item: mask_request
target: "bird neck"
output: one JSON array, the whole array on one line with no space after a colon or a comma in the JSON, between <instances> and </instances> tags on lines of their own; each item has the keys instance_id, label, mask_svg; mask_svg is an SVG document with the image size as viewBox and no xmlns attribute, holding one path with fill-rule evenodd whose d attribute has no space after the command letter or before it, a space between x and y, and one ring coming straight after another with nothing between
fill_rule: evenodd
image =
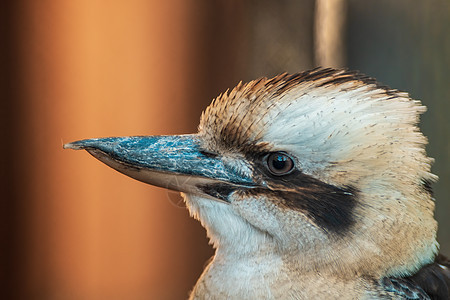
<instances>
[{"instance_id":1,"label":"bird neck","mask_svg":"<svg viewBox=\"0 0 450 300\"><path fill-rule=\"evenodd\" d=\"M216 254L199 279L192 292L190 299L283 299L287 298L298 299L360 299L364 298L364 289L361 287L368 283L356 278L350 280L346 278L341 278L335 274L314 271L304 272L297 263L289 260L273 252L264 252L257 255L250 255L240 256L232 255L227 251L222 251L218 248Z\"/></svg>"},{"instance_id":2,"label":"bird neck","mask_svg":"<svg viewBox=\"0 0 450 300\"><path fill-rule=\"evenodd\" d=\"M188 207L191 214L203 224L216 251L215 255L199 279L191 295L191 299L220 298L229 299L262 298L283 298L289 295L298 299L312 299L319 290L323 296L328 294L330 299L342 291L350 291L355 290L356 281L347 280L345 282L328 270L318 272L308 266L307 258L298 251L282 251L272 236L257 229L235 213L230 204L220 203L190 195L184 195ZM331 278L337 282L331 290L327 282ZM311 288L311 282L317 283Z\"/></svg>"}]
</instances>

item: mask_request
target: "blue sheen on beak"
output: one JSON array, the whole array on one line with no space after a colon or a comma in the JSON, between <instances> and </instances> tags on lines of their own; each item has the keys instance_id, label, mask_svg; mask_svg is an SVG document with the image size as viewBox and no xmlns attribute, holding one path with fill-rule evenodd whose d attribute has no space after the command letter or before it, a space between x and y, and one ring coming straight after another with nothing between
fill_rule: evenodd
<instances>
[{"instance_id":1,"label":"blue sheen on beak","mask_svg":"<svg viewBox=\"0 0 450 300\"><path fill-rule=\"evenodd\" d=\"M148 136L116 137L92 139L78 141L64 145L64 148L79 150L84 149L109 166L131 177L150 184L184 192L194 192L198 190L198 186L220 182L242 186L253 186L252 177L224 163L220 158L205 154L201 150L198 135L180 135L178 136Z\"/></svg>"}]
</instances>

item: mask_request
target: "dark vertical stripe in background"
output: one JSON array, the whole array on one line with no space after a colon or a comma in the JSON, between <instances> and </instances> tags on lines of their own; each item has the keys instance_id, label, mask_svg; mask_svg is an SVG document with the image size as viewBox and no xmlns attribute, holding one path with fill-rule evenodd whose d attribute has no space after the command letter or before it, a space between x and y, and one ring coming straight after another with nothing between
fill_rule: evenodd
<instances>
[{"instance_id":1,"label":"dark vertical stripe in background","mask_svg":"<svg viewBox=\"0 0 450 300\"><path fill-rule=\"evenodd\" d=\"M119 135L188 133L195 131L201 111L215 96L239 82L286 71L297 72L314 66L314 1L281 0L215 1L98 1L20 0L1 3L1 75L0 134L1 185L0 230L2 240L0 278L6 299L182 299L186 297L212 253L201 225L191 219L175 193L145 185L112 171L86 154L62 149L62 143L83 138ZM352 0L347 3L347 61L349 66L376 77L385 84L408 91L430 108L423 120L423 129L430 139L429 153L436 158L435 172L441 176L441 182L436 186L437 216L440 220L440 239L444 252L450 253L449 197L450 143L449 98L450 8L447 0L425 1L413 6L407 1L366 1L362 3Z\"/></svg>"},{"instance_id":2,"label":"dark vertical stripe in background","mask_svg":"<svg viewBox=\"0 0 450 300\"><path fill-rule=\"evenodd\" d=\"M20 135L23 131L22 120L20 114L20 110L23 105L24 100L21 96L20 73L20 64L17 60L18 44L18 39L13 28L18 22L19 17L17 11L21 1L8 1L0 3L0 90L1 94L0 103L0 208L0 241L1 245L0 252L0 288L5 299L12 299L15 290L19 289L21 285L21 273L24 269L23 260L27 252L22 248L24 239L26 239L21 222L21 212L26 198L23 190L20 186L22 171L21 154Z\"/></svg>"}]
</instances>

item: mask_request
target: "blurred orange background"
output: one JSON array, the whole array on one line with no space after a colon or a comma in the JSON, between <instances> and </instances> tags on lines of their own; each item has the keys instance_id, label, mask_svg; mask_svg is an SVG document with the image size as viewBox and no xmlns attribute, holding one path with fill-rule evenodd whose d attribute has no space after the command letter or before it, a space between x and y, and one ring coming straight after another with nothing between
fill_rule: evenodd
<instances>
[{"instance_id":1,"label":"blurred orange background","mask_svg":"<svg viewBox=\"0 0 450 300\"><path fill-rule=\"evenodd\" d=\"M195 132L201 112L215 96L239 82L286 71L297 72L314 66L314 23L315 1L175 1L91 1L24 0L2 5L3 22L2 35L2 76L1 133L2 241L2 285L8 299L185 299L212 253L202 227L189 216L180 197L176 194L132 180L106 167L86 153L64 150L61 144L79 139L110 136L172 134ZM434 170L441 178L441 184L436 186L437 216L441 221L440 238L444 252L450 253L449 207L450 153L449 91L448 82L450 43L450 5L443 0L434 8L426 4L412 8L403 0L395 4L385 1L367 1L365 8L356 1L347 1L347 30L342 39L346 44L346 65L364 72L393 87L410 91L413 97L421 99L431 110L423 119L423 129L432 142L429 151L439 162ZM390 34L403 38L399 42L382 43ZM414 52L408 43L415 43L420 51Z\"/></svg>"}]
</instances>

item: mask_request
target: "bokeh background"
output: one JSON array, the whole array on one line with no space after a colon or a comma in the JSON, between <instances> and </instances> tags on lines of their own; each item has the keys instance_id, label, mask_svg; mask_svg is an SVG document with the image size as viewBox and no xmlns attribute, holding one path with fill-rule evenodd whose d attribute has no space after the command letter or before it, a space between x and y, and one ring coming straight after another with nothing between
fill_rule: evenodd
<instances>
[{"instance_id":1,"label":"bokeh background","mask_svg":"<svg viewBox=\"0 0 450 300\"><path fill-rule=\"evenodd\" d=\"M195 131L201 112L214 97L241 81L286 72L298 72L318 65L343 66L359 70L394 88L409 91L413 98L420 99L429 109L422 119L421 127L429 139L428 153L437 160L432 169L442 178L434 187L436 199L436 216L440 223L439 238L443 252L450 256L450 98L450 2L446 0L414 1L366 0L279 0L222 0L112 1L90 0L18 0L1 3L1 80L0 133L1 187L0 230L2 243L0 266L2 299L185 299L200 274L205 263L213 252L200 225L190 218L179 195L140 183L113 171L85 153L61 149L63 143L83 138L130 135L191 133Z\"/></svg>"}]
</instances>

